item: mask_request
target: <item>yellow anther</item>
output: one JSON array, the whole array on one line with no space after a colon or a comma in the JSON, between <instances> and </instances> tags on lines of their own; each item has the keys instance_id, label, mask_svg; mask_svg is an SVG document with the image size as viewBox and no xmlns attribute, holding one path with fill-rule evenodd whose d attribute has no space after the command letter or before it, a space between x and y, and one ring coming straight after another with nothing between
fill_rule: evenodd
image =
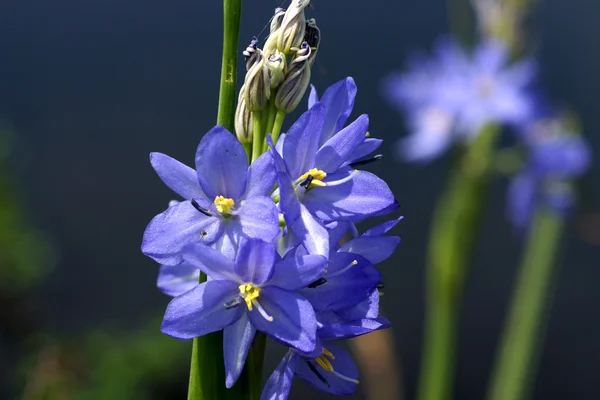
<instances>
[{"instance_id":1,"label":"yellow anther","mask_svg":"<svg viewBox=\"0 0 600 400\"><path fill-rule=\"evenodd\" d=\"M371 132L367 131L365 136L368 138L369 136L370 138L370 133Z\"/></svg>"},{"instance_id":2,"label":"yellow anther","mask_svg":"<svg viewBox=\"0 0 600 400\"><path fill-rule=\"evenodd\" d=\"M328 185L321 181L328 175L324 171L313 168L299 177L297 182L301 182L305 180L310 176L313 178L310 184L307 188L308 189L312 188L316 186L323 187Z\"/></svg>"},{"instance_id":3,"label":"yellow anther","mask_svg":"<svg viewBox=\"0 0 600 400\"><path fill-rule=\"evenodd\" d=\"M325 355L318 356L320 357L315 358L315 360L325 371L332 372L334 371L334 369L332 365Z\"/></svg>"},{"instance_id":4,"label":"yellow anther","mask_svg":"<svg viewBox=\"0 0 600 400\"><path fill-rule=\"evenodd\" d=\"M253 311L253 301L260 297L259 296L261 290L259 287L255 287L251 284L243 284L239 286L240 295L242 295L249 311Z\"/></svg>"},{"instance_id":5,"label":"yellow anther","mask_svg":"<svg viewBox=\"0 0 600 400\"><path fill-rule=\"evenodd\" d=\"M233 199L229 198L225 198L224 196L216 196L214 202L216 208L221 214L225 214L229 213L232 208L235 204Z\"/></svg>"},{"instance_id":6,"label":"yellow anther","mask_svg":"<svg viewBox=\"0 0 600 400\"><path fill-rule=\"evenodd\" d=\"M330 351L325 348L323 348L323 355L324 355L332 359L332 360L336 358L335 357Z\"/></svg>"}]
</instances>

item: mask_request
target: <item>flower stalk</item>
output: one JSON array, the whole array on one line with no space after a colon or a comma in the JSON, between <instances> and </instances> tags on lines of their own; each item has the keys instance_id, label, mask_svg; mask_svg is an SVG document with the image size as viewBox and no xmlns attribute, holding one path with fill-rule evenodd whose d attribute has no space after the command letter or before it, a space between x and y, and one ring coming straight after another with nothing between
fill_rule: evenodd
<instances>
[{"instance_id":1,"label":"flower stalk","mask_svg":"<svg viewBox=\"0 0 600 400\"><path fill-rule=\"evenodd\" d=\"M563 225L563 217L557 213L541 208L535 214L529 234L525 255L517 281L510 311L507 317L506 326L502 338L488 396L489 400L515 400L526 398L526 392L534 372L535 354L540 342L539 338L542 333L544 321L550 301L549 296L553 276L555 276L554 267Z\"/></svg>"},{"instance_id":2,"label":"flower stalk","mask_svg":"<svg viewBox=\"0 0 600 400\"><path fill-rule=\"evenodd\" d=\"M498 126L488 125L476 140L468 144L452 170L449 184L436 205L429 244L427 274L427 310L423 359L417 399L424 400L444 400L452 397L452 383L454 372L458 314L469 256L474 244L485 200L492 163L494 147L498 134Z\"/></svg>"}]
</instances>

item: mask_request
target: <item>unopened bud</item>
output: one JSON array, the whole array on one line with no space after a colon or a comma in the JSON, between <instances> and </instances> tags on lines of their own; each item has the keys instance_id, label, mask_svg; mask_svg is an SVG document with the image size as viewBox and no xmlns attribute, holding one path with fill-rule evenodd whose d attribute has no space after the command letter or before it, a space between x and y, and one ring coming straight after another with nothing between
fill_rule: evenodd
<instances>
[{"instance_id":1,"label":"unopened bud","mask_svg":"<svg viewBox=\"0 0 600 400\"><path fill-rule=\"evenodd\" d=\"M275 100L275 104L278 109L288 113L294 110L298 105L302 99L310 82L311 73L309 59L310 59L311 49L307 42L303 42L294 59L289 66L285 79L278 91Z\"/></svg>"},{"instance_id":2,"label":"unopened bud","mask_svg":"<svg viewBox=\"0 0 600 400\"><path fill-rule=\"evenodd\" d=\"M234 124L236 135L239 141L243 144L252 143L253 139L253 121L252 112L247 108L245 100L245 86L242 86L238 98L238 102L235 114Z\"/></svg>"},{"instance_id":3,"label":"unopened bud","mask_svg":"<svg viewBox=\"0 0 600 400\"><path fill-rule=\"evenodd\" d=\"M311 68L316 58L320 42L320 30L316 24L316 20L314 18L306 21L306 27L304 39L308 44L311 48L311 52L309 61Z\"/></svg>"},{"instance_id":4,"label":"unopened bud","mask_svg":"<svg viewBox=\"0 0 600 400\"><path fill-rule=\"evenodd\" d=\"M285 15L286 10L282 8L276 8L275 11L274 15L271 20L270 29L270 33L272 34L276 32L281 26Z\"/></svg>"},{"instance_id":5,"label":"unopened bud","mask_svg":"<svg viewBox=\"0 0 600 400\"><path fill-rule=\"evenodd\" d=\"M293 0L291 5L286 11L278 35L277 49L284 54L290 54L290 50L293 48L298 48L304 40L306 25L306 20L304 10L310 3L310 0Z\"/></svg>"},{"instance_id":6,"label":"unopened bud","mask_svg":"<svg viewBox=\"0 0 600 400\"><path fill-rule=\"evenodd\" d=\"M246 88L245 93L245 100L247 108L251 111L259 111L263 109L270 97L270 86L269 69L267 68L265 60L261 50L257 48L257 51L260 55L256 62L252 66L246 75L244 84Z\"/></svg>"},{"instance_id":7,"label":"unopened bud","mask_svg":"<svg viewBox=\"0 0 600 400\"><path fill-rule=\"evenodd\" d=\"M260 54L257 50L258 40L255 36L251 41L249 45L247 47L243 52L246 62L246 70L249 71L251 67L255 64L257 60L260 56Z\"/></svg>"},{"instance_id":8,"label":"unopened bud","mask_svg":"<svg viewBox=\"0 0 600 400\"><path fill-rule=\"evenodd\" d=\"M285 69L286 59L285 55L281 53L275 49L271 55L267 58L266 65L269 71L270 83L271 89L277 88L283 81L285 77Z\"/></svg>"}]
</instances>

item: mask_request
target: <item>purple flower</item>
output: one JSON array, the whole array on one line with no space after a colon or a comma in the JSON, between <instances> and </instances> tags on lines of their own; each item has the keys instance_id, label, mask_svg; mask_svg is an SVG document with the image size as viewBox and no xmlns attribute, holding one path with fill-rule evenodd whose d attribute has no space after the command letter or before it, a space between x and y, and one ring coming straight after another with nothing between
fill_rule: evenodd
<instances>
[{"instance_id":1,"label":"purple flower","mask_svg":"<svg viewBox=\"0 0 600 400\"><path fill-rule=\"evenodd\" d=\"M320 345L311 353L303 353L290 349L286 354L279 365L269 378L264 387L260 400L284 400L288 398L294 375L299 377L318 390L337 395L349 395L355 392L358 382L358 371L349 353L345 350L332 343L336 341L356 337L377 330L389 327L388 321L382 318L365 319L346 321L338 318L335 322L324 325L317 331Z\"/></svg>"},{"instance_id":2,"label":"purple flower","mask_svg":"<svg viewBox=\"0 0 600 400\"><path fill-rule=\"evenodd\" d=\"M280 138L283 143L278 145L279 151L274 151L274 143L270 142L277 172L279 207L285 218L287 225L304 245L310 253L329 255L328 236L324 223L331 221L346 220L360 220L384 211L390 211L397 207L395 200L386 183L369 172L355 170L349 163L365 140L368 124L368 117L363 115L328 139L322 144L320 143L327 114L324 104L317 103L301 116L284 137Z\"/></svg>"},{"instance_id":3,"label":"purple flower","mask_svg":"<svg viewBox=\"0 0 600 400\"><path fill-rule=\"evenodd\" d=\"M221 249L224 253L232 255L240 237L260 238L266 241L273 241L279 235L278 212L275 204L268 196L273 189L275 181L275 172L271 155L267 153L262 156L249 167L247 157L243 148L236 138L223 127L217 126L207 133L201 140L196 153L196 171L162 153L151 153L150 158L152 165L165 184L186 200L170 207L151 221L145 231L142 246L143 253L162 264L173 265L180 264L182 260L181 251L187 243L203 243Z\"/></svg>"},{"instance_id":4,"label":"purple flower","mask_svg":"<svg viewBox=\"0 0 600 400\"><path fill-rule=\"evenodd\" d=\"M239 376L244 365L248 350L257 329L264 332L276 340L304 352L311 352L315 349L317 323L314 311L309 301L293 292L312 283L321 275L327 261L324 257L316 255L292 257L279 261L274 245L260 240L242 238L235 262L214 249L198 243L187 245L182 253L185 262L199 269L209 277L209 281L203 283L175 298L168 305L161 328L162 332L178 339L189 339L224 329L223 345L227 387L231 387Z\"/></svg>"},{"instance_id":5,"label":"purple flower","mask_svg":"<svg viewBox=\"0 0 600 400\"><path fill-rule=\"evenodd\" d=\"M533 123L527 130L522 138L529 151L529 158L520 172L513 178L508 191L508 215L511 222L518 228L523 228L529 225L535 206L542 206L559 213L567 212L571 208L574 201L574 193L571 181L585 172L589 165L591 158L589 146L580 135L565 131L557 119L545 119Z\"/></svg>"},{"instance_id":6,"label":"purple flower","mask_svg":"<svg viewBox=\"0 0 600 400\"><path fill-rule=\"evenodd\" d=\"M535 74L535 64L529 60L510 66L506 48L498 42L486 41L479 44L471 57L452 39L444 39L437 44L433 58L421 57L414 58L407 73L393 75L384 81L384 94L391 104L407 114L410 136L399 143L398 148L401 156L410 161L428 161L441 155L456 141L472 140L484 126L491 123L504 124L520 124L526 121L532 113L532 101L528 88Z\"/></svg>"},{"instance_id":7,"label":"purple flower","mask_svg":"<svg viewBox=\"0 0 600 400\"><path fill-rule=\"evenodd\" d=\"M176 265L162 265L160 268L156 286L164 293L170 296L174 297L184 293L196 287L199 281L200 270L188 263L183 263Z\"/></svg>"}]
</instances>

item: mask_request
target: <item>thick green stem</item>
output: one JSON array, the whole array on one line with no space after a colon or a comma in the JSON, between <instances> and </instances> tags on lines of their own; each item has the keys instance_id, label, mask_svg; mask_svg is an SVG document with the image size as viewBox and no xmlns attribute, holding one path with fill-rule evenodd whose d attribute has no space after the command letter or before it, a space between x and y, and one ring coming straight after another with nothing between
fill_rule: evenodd
<instances>
[{"instance_id":1,"label":"thick green stem","mask_svg":"<svg viewBox=\"0 0 600 400\"><path fill-rule=\"evenodd\" d=\"M278 110L276 115L271 134L272 134L272 139L274 144L276 144L279 136L281 132L281 130L286 114L284 111Z\"/></svg>"},{"instance_id":2,"label":"thick green stem","mask_svg":"<svg viewBox=\"0 0 600 400\"><path fill-rule=\"evenodd\" d=\"M527 387L534 374L535 355L539 349L539 337L542 332L545 318L549 304L549 296L556 256L559 245L563 223L562 217L549 211L539 210L533 219L523 260L501 342L492 378L488 399L493 400L518 400L526 398Z\"/></svg>"},{"instance_id":3,"label":"thick green stem","mask_svg":"<svg viewBox=\"0 0 600 400\"><path fill-rule=\"evenodd\" d=\"M219 103L218 107L217 124L227 128L230 132L234 132L234 120L237 96L236 95L236 77L239 34L242 4L242 0L224 0L224 26L223 49L220 84Z\"/></svg>"},{"instance_id":4,"label":"thick green stem","mask_svg":"<svg viewBox=\"0 0 600 400\"><path fill-rule=\"evenodd\" d=\"M273 132L273 127L277 112L274 101L275 96L273 93L271 99L269 102L268 107L266 112L267 116L266 124L264 128L265 130L265 136ZM263 150L265 153L268 149L268 145L265 140L265 142Z\"/></svg>"},{"instance_id":5,"label":"thick green stem","mask_svg":"<svg viewBox=\"0 0 600 400\"><path fill-rule=\"evenodd\" d=\"M428 251L427 290L427 311L422 365L418 393L418 400L444 400L452 397L452 381L454 374L457 318L468 261L475 240L484 203L491 167L493 151L498 132L497 126L490 126L484 130L475 141L471 142L459 158L451 173L449 184L437 203L432 224Z\"/></svg>"}]
</instances>

